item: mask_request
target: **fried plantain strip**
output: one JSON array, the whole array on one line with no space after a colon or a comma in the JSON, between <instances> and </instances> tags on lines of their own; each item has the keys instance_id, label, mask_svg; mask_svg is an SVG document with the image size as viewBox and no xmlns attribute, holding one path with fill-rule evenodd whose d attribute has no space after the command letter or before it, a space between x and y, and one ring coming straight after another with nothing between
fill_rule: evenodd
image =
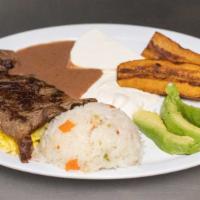
<instances>
[{"instance_id":1,"label":"fried plantain strip","mask_svg":"<svg viewBox=\"0 0 200 200\"><path fill-rule=\"evenodd\" d=\"M198 65L190 64L176 64L168 61L162 60L150 60L138 60L126 62L119 65L117 69L117 82L120 86L125 87L137 88L144 91L161 95L166 95L165 90L167 84L171 82L176 84L181 96L185 98L196 100L200 100L200 68Z\"/></svg>"},{"instance_id":2,"label":"fried plantain strip","mask_svg":"<svg viewBox=\"0 0 200 200\"><path fill-rule=\"evenodd\" d=\"M153 36L147 46L143 51L141 55L146 58L151 59L161 59L168 60L175 63L190 63L200 65L200 54L194 52L188 49L186 49L181 46L177 43L166 36L158 32L155 32Z\"/></svg>"}]
</instances>

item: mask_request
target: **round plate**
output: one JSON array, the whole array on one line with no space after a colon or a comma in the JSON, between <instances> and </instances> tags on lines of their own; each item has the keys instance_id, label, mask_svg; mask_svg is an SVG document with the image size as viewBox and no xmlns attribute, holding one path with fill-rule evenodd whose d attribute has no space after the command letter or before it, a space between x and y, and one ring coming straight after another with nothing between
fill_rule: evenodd
<instances>
[{"instance_id":1,"label":"round plate","mask_svg":"<svg viewBox=\"0 0 200 200\"><path fill-rule=\"evenodd\" d=\"M165 34L176 41L181 44L186 48L192 49L194 51L200 52L200 40L197 38L174 32L161 29L138 26L128 25L100 24L86 24L82 25L70 25L40 29L17 34L0 39L0 49L11 49L15 50L32 45L60 40L75 40L80 37L83 33L92 29L96 29L104 32L113 38L118 40L126 46L134 50L138 56L144 48L155 31L158 31ZM200 153L195 154L188 156L173 156L165 153L158 149L151 140L142 135L142 139L144 144L144 154L143 159L140 165L132 167L108 170L103 170L93 173L71 172L67 172L51 165L33 162L27 164L23 164L19 161L18 157L0 152L0 164L7 167L18 170L35 174L65 178L84 179L121 179L142 177L168 173L193 167L200 164ZM141 106L149 110L158 111L162 101L162 97L146 93L133 89L121 88L117 86L115 79L115 73L107 73L94 85L92 86L84 96L87 97L95 97L100 101L107 103L111 103L123 110L131 117L135 109ZM194 104L200 106L199 102Z\"/></svg>"}]
</instances>

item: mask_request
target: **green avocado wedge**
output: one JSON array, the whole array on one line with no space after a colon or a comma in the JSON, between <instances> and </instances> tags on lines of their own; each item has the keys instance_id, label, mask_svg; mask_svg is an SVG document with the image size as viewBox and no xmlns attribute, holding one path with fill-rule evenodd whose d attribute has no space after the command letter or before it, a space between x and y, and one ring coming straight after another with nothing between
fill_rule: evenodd
<instances>
[{"instance_id":1,"label":"green avocado wedge","mask_svg":"<svg viewBox=\"0 0 200 200\"><path fill-rule=\"evenodd\" d=\"M179 95L179 93L175 85L173 84L169 84L166 89L166 91L169 97L174 99L175 102L176 100L177 106L178 106L181 113L185 119L186 119L193 124L199 127L200 127L200 108L192 106L187 104L182 101Z\"/></svg>"},{"instance_id":2,"label":"green avocado wedge","mask_svg":"<svg viewBox=\"0 0 200 200\"><path fill-rule=\"evenodd\" d=\"M134 114L133 119L134 122L143 133L148 137L153 140L156 145L162 150L170 154L192 154L199 151L199 146L195 141L194 139L188 136L182 136L176 135L168 131L163 122L158 114L152 112L141 110L140 110Z\"/></svg>"},{"instance_id":3,"label":"green avocado wedge","mask_svg":"<svg viewBox=\"0 0 200 200\"><path fill-rule=\"evenodd\" d=\"M176 97L175 99L173 95L169 95L166 97L165 98L161 108L161 112L160 114L163 121L168 130L176 134L180 135L189 136L193 138L199 143L200 141L200 128L194 125L188 121L183 117L177 104Z\"/></svg>"}]
</instances>

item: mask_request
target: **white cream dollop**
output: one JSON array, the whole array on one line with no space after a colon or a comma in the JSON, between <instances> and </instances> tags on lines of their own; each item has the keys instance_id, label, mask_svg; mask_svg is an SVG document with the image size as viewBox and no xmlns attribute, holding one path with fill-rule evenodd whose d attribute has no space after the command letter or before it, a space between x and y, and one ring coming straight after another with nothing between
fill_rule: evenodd
<instances>
[{"instance_id":1,"label":"white cream dollop","mask_svg":"<svg viewBox=\"0 0 200 200\"><path fill-rule=\"evenodd\" d=\"M102 32L101 32L97 30L91 30L80 37L75 43L71 51L71 61L74 65L85 68L97 68L105 70L111 70L116 69L117 65L118 65L123 62L135 59L138 59L139 55L138 55L133 51L125 47L119 42L111 38Z\"/></svg>"}]
</instances>

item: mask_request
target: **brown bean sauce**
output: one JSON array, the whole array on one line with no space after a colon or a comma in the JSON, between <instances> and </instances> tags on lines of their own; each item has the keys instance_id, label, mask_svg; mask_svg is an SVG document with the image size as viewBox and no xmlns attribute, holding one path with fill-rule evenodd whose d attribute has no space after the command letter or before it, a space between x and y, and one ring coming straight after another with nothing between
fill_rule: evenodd
<instances>
[{"instance_id":1,"label":"brown bean sauce","mask_svg":"<svg viewBox=\"0 0 200 200\"><path fill-rule=\"evenodd\" d=\"M73 46L74 41L59 41L61 42L56 42L45 44L41 44L33 46L17 51L17 57L18 63L17 61L16 67L11 70L11 74L26 74L24 75L30 74L55 86L59 89L62 90L69 95L76 98L80 98L89 88L92 84L96 82L102 75L102 71L97 69L83 69L71 66L69 59L70 51Z\"/></svg>"}]
</instances>

